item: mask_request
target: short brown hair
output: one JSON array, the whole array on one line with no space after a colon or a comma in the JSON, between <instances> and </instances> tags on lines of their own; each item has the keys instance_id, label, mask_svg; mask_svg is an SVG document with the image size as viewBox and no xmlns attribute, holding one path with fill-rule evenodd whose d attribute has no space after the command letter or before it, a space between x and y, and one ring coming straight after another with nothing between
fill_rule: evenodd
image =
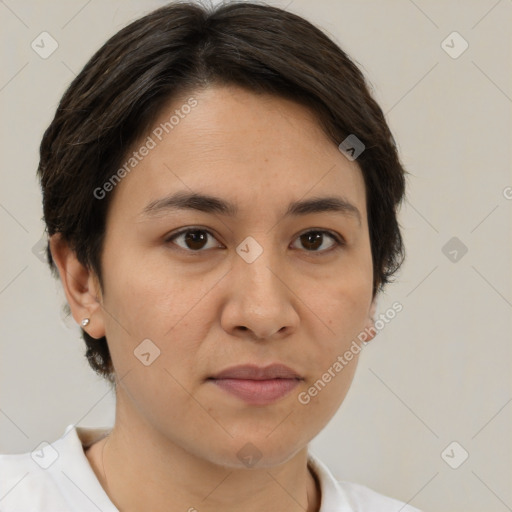
<instances>
[{"instance_id":1,"label":"short brown hair","mask_svg":"<svg viewBox=\"0 0 512 512\"><path fill-rule=\"evenodd\" d=\"M95 272L102 287L101 256L109 197L99 200L92 191L102 186L122 163L128 151L149 128L167 102L177 95L213 85L238 85L256 93L267 93L295 101L311 109L328 137L338 146L348 135L355 135L366 147L357 160L364 176L373 267L373 295L380 291L402 264L405 254L396 213L405 193L405 171L400 162L396 146L381 109L373 98L363 74L345 52L320 30L299 16L270 5L245 2L234 2L214 8L180 1L158 9L128 25L113 36L97 51L67 89L41 142L38 174L42 185L44 217L49 237L58 232L75 252L79 261ZM113 367L106 338L95 339L82 331L87 348L86 355L91 368L114 384ZM58 275L48 246L47 257L54 275Z\"/></svg>"}]
</instances>

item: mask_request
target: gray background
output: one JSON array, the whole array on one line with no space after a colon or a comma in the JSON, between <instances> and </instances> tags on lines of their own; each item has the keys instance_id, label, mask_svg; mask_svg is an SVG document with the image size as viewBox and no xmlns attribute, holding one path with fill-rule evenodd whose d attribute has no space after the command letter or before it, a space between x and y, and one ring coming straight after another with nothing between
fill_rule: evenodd
<instances>
[{"instance_id":1,"label":"gray background","mask_svg":"<svg viewBox=\"0 0 512 512\"><path fill-rule=\"evenodd\" d=\"M409 176L408 198L400 214L408 256L395 284L380 298L379 313L398 300L404 308L364 350L352 389L335 418L310 446L339 478L359 482L425 510L459 512L512 510L512 454L511 317L512 298L511 259L512 179L511 172L511 36L512 2L508 0L454 1L398 0L386 1L287 0L269 2L301 14L322 27L356 60L370 81L396 138ZM67 85L97 48L128 22L165 3L156 1L24 1L0 0L1 53L0 98L2 152L0 202L1 251L0 282L1 331L0 346L0 452L11 453L33 450L42 440L57 440L70 422L84 426L109 426L114 421L114 401L106 385L88 368L78 327L60 315L64 294L32 250L43 234L41 199L35 175L40 140ZM30 45L45 30L59 43L56 51L44 60ZM456 30L470 46L460 56L463 41L448 35ZM460 462L463 448L470 456L457 470L447 465ZM442 249L455 236L455 245Z\"/></svg>"}]
</instances>

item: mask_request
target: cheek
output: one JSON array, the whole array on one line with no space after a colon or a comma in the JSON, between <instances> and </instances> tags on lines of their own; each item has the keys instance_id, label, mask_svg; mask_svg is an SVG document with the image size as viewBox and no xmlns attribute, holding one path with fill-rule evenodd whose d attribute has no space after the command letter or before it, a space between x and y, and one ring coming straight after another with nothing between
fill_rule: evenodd
<instances>
[{"instance_id":1,"label":"cheek","mask_svg":"<svg viewBox=\"0 0 512 512\"><path fill-rule=\"evenodd\" d=\"M366 269L353 267L348 270L342 270L337 278L331 277L323 281L322 286L318 286L311 292L308 304L311 304L311 308L318 316L320 324L323 324L326 336L321 338L325 341L325 348L330 347L340 349L364 329L367 319L372 296L371 267L369 273Z\"/></svg>"},{"instance_id":2,"label":"cheek","mask_svg":"<svg viewBox=\"0 0 512 512\"><path fill-rule=\"evenodd\" d=\"M115 265L105 266L105 287L107 291L104 302L106 330L112 357L119 374L123 374L132 368L139 372L142 368L147 372L138 377L147 380L148 388L159 383L154 371L159 372L160 379L167 368L181 382L187 375L187 369L193 366L194 359L201 343L207 335L211 322L211 305L208 300L202 300L213 285L206 279L192 279L175 270L171 265L145 257L137 256L133 251L130 258L120 257ZM146 348L154 362L146 369L135 355Z\"/></svg>"},{"instance_id":3,"label":"cheek","mask_svg":"<svg viewBox=\"0 0 512 512\"><path fill-rule=\"evenodd\" d=\"M371 267L369 274L366 265L351 265L349 270L343 270L336 279L331 278L323 281L323 286L315 288L315 292L311 294L308 304L317 316L315 331L309 334L314 341L309 347L309 355L308 359L310 366L309 378L304 393L302 402L310 411L317 410L316 414L323 417L323 412L332 415L342 402L348 391L355 373L362 343L357 338L366 326L372 291Z\"/></svg>"},{"instance_id":4,"label":"cheek","mask_svg":"<svg viewBox=\"0 0 512 512\"><path fill-rule=\"evenodd\" d=\"M357 356L353 357L350 362L340 363L337 358L341 354L334 351L323 363L314 377L307 380L296 397L298 411L297 419L307 425L310 431L318 432L322 430L338 410L349 390L357 367Z\"/></svg>"},{"instance_id":5,"label":"cheek","mask_svg":"<svg viewBox=\"0 0 512 512\"><path fill-rule=\"evenodd\" d=\"M351 385L357 366L361 345L356 337L364 330L371 300L371 280L363 270L359 271L355 270L342 279L332 279L327 282L311 296L311 308L319 317L314 323L316 331L310 334L312 342L309 346L307 359L309 366L308 378L297 399L311 418L315 417L320 429L332 417L343 401Z\"/></svg>"},{"instance_id":6,"label":"cheek","mask_svg":"<svg viewBox=\"0 0 512 512\"><path fill-rule=\"evenodd\" d=\"M200 280L187 278L184 274L174 267L170 261L155 251L154 257L149 253L138 252L134 249L129 251L129 255L119 252L115 260L105 264L106 286L105 306L118 315L119 319L133 327L126 330L144 334L144 330L158 337L162 336L180 322L205 293L206 285Z\"/></svg>"}]
</instances>

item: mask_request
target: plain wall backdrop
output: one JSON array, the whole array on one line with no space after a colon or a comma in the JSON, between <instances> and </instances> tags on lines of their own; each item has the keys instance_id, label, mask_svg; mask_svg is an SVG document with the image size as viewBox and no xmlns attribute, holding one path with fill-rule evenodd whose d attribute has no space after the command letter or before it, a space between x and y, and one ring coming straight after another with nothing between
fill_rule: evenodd
<instances>
[{"instance_id":1,"label":"plain wall backdrop","mask_svg":"<svg viewBox=\"0 0 512 512\"><path fill-rule=\"evenodd\" d=\"M512 2L508 0L394 0L383 1L289 0L269 2L302 15L325 30L362 67L387 118L409 173L407 199L399 215L408 257L396 280L380 299L377 316L398 300L404 308L364 350L352 389L335 417L310 446L338 478L359 482L425 510L440 512L502 512L512 509L512 389L511 380L512 236L511 116L512 110ZM1 254L0 275L1 336L0 341L0 452L11 453L31 451L43 440L51 442L63 435L66 425L107 426L114 424L114 398L107 387L90 369L84 356L85 345L73 320L61 318L64 295L36 251L43 232L41 196L36 176L39 142L66 87L96 50L117 30L165 2L124 0L22 1L0 0L1 53L0 98L2 156L0 198ZM30 44L47 31L59 46L45 59Z\"/></svg>"}]
</instances>

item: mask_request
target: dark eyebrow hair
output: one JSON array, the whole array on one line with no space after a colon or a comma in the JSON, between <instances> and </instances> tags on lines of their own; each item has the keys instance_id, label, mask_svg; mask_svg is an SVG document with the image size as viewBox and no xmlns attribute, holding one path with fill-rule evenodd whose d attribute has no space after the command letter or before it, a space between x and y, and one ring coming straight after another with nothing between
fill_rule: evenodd
<instances>
[{"instance_id":1,"label":"dark eyebrow hair","mask_svg":"<svg viewBox=\"0 0 512 512\"><path fill-rule=\"evenodd\" d=\"M232 216L236 216L238 209L235 204L213 196L191 192L181 191L171 195L151 202L141 211L140 218L157 216L170 210L183 209L190 209L210 213ZM342 213L347 216L355 218L361 226L362 216L357 207L342 197L336 196L329 196L327 197L316 197L309 199L296 201L289 204L284 216L297 216L315 213L330 212Z\"/></svg>"}]
</instances>

